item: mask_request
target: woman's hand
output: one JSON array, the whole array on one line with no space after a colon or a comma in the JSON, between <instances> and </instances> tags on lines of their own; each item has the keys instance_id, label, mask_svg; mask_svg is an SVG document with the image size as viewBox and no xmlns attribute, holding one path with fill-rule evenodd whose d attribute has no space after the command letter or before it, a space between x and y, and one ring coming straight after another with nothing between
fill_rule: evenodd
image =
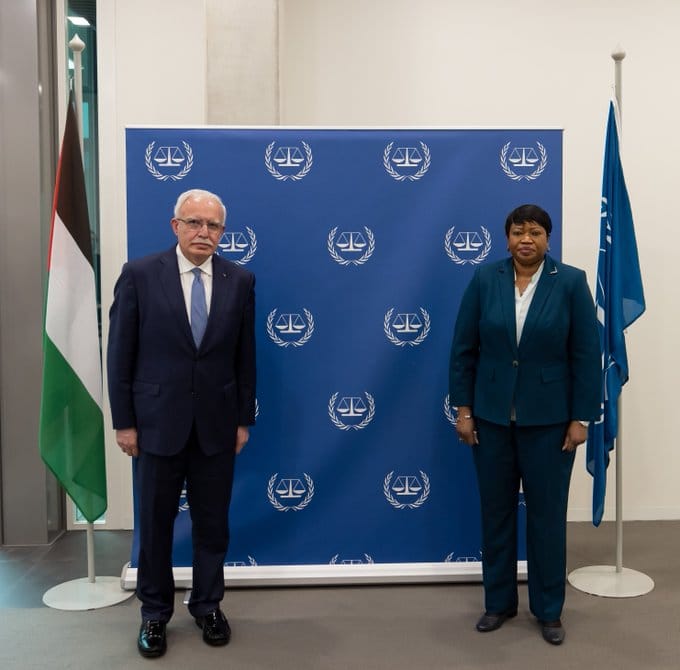
<instances>
[{"instance_id":1,"label":"woman's hand","mask_svg":"<svg viewBox=\"0 0 680 670\"><path fill-rule=\"evenodd\" d=\"M562 451L570 452L575 450L578 446L586 441L587 437L587 428L578 421L571 421L568 426L567 431L562 449Z\"/></svg>"},{"instance_id":2,"label":"woman's hand","mask_svg":"<svg viewBox=\"0 0 680 670\"><path fill-rule=\"evenodd\" d=\"M462 406L458 408L458 415L456 423L456 429L459 439L469 446L473 446L479 443L478 442L477 433L474 420L472 416L472 412L470 407Z\"/></svg>"}]
</instances>

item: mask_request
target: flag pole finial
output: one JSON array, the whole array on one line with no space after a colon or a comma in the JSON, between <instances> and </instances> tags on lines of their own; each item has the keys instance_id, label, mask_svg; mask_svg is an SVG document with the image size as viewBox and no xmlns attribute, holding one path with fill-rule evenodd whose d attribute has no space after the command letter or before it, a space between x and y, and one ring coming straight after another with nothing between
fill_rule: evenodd
<instances>
[{"instance_id":1,"label":"flag pole finial","mask_svg":"<svg viewBox=\"0 0 680 670\"><path fill-rule=\"evenodd\" d=\"M75 52L82 52L85 48L85 44L81 38L76 34L75 34L73 38L69 41L68 45L71 50Z\"/></svg>"},{"instance_id":2,"label":"flag pole finial","mask_svg":"<svg viewBox=\"0 0 680 670\"><path fill-rule=\"evenodd\" d=\"M612 59L617 63L621 61L626 57L626 53L619 44L611 54Z\"/></svg>"}]
</instances>

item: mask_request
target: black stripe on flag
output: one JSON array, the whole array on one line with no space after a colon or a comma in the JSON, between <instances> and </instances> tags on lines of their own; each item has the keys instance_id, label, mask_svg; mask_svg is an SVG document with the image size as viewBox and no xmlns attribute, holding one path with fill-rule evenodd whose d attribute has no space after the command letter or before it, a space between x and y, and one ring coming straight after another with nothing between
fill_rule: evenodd
<instances>
[{"instance_id":1,"label":"black stripe on flag","mask_svg":"<svg viewBox=\"0 0 680 670\"><path fill-rule=\"evenodd\" d=\"M58 170L58 189L56 207L57 214L91 266L93 265L91 236L83 167L73 93L71 91L67 112L64 135Z\"/></svg>"}]
</instances>

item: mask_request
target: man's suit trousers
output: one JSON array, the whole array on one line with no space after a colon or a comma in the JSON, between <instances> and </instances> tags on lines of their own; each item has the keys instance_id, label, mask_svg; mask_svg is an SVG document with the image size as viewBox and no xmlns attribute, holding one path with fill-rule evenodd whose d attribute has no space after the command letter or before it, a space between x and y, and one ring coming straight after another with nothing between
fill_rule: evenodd
<instances>
[{"instance_id":1,"label":"man's suit trousers","mask_svg":"<svg viewBox=\"0 0 680 670\"><path fill-rule=\"evenodd\" d=\"M139 457L135 459L135 469L140 545L138 565L137 594L142 603L141 613L143 620L169 621L173 613L175 595L172 568L173 531L182 489L186 481L187 500L192 522L192 590L188 607L192 616L202 616L218 607L224 595L224 578L223 567L229 539L228 512L232 488L235 451L230 450L207 456L201 451L194 429L185 448L174 456L158 456L144 451L142 446Z\"/></svg>"}]
</instances>

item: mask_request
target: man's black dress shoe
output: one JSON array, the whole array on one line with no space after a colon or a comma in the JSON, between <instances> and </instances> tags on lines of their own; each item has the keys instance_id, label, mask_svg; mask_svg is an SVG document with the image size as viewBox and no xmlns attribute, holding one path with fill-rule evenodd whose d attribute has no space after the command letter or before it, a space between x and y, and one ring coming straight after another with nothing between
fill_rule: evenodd
<instances>
[{"instance_id":1,"label":"man's black dress shoe","mask_svg":"<svg viewBox=\"0 0 680 670\"><path fill-rule=\"evenodd\" d=\"M481 616L476 625L476 629L480 632L490 632L500 628L507 619L515 617L517 614L517 610L509 610L502 613L492 613L486 612Z\"/></svg>"},{"instance_id":2,"label":"man's black dress shoe","mask_svg":"<svg viewBox=\"0 0 680 670\"><path fill-rule=\"evenodd\" d=\"M199 616L195 618L197 624L203 631L203 640L208 644L212 646L218 646L225 645L230 641L231 631L228 621L219 607L211 612L203 616Z\"/></svg>"},{"instance_id":3,"label":"man's black dress shoe","mask_svg":"<svg viewBox=\"0 0 680 670\"><path fill-rule=\"evenodd\" d=\"M564 641L565 635L565 630L561 623L560 619L553 621L540 621L542 629L542 635L545 641L554 645L560 645Z\"/></svg>"},{"instance_id":4,"label":"man's black dress shoe","mask_svg":"<svg viewBox=\"0 0 680 670\"><path fill-rule=\"evenodd\" d=\"M139 633L138 640L138 650L141 655L149 658L162 656L165 652L167 647L166 638L166 623L161 621L153 620L142 621Z\"/></svg>"}]
</instances>

